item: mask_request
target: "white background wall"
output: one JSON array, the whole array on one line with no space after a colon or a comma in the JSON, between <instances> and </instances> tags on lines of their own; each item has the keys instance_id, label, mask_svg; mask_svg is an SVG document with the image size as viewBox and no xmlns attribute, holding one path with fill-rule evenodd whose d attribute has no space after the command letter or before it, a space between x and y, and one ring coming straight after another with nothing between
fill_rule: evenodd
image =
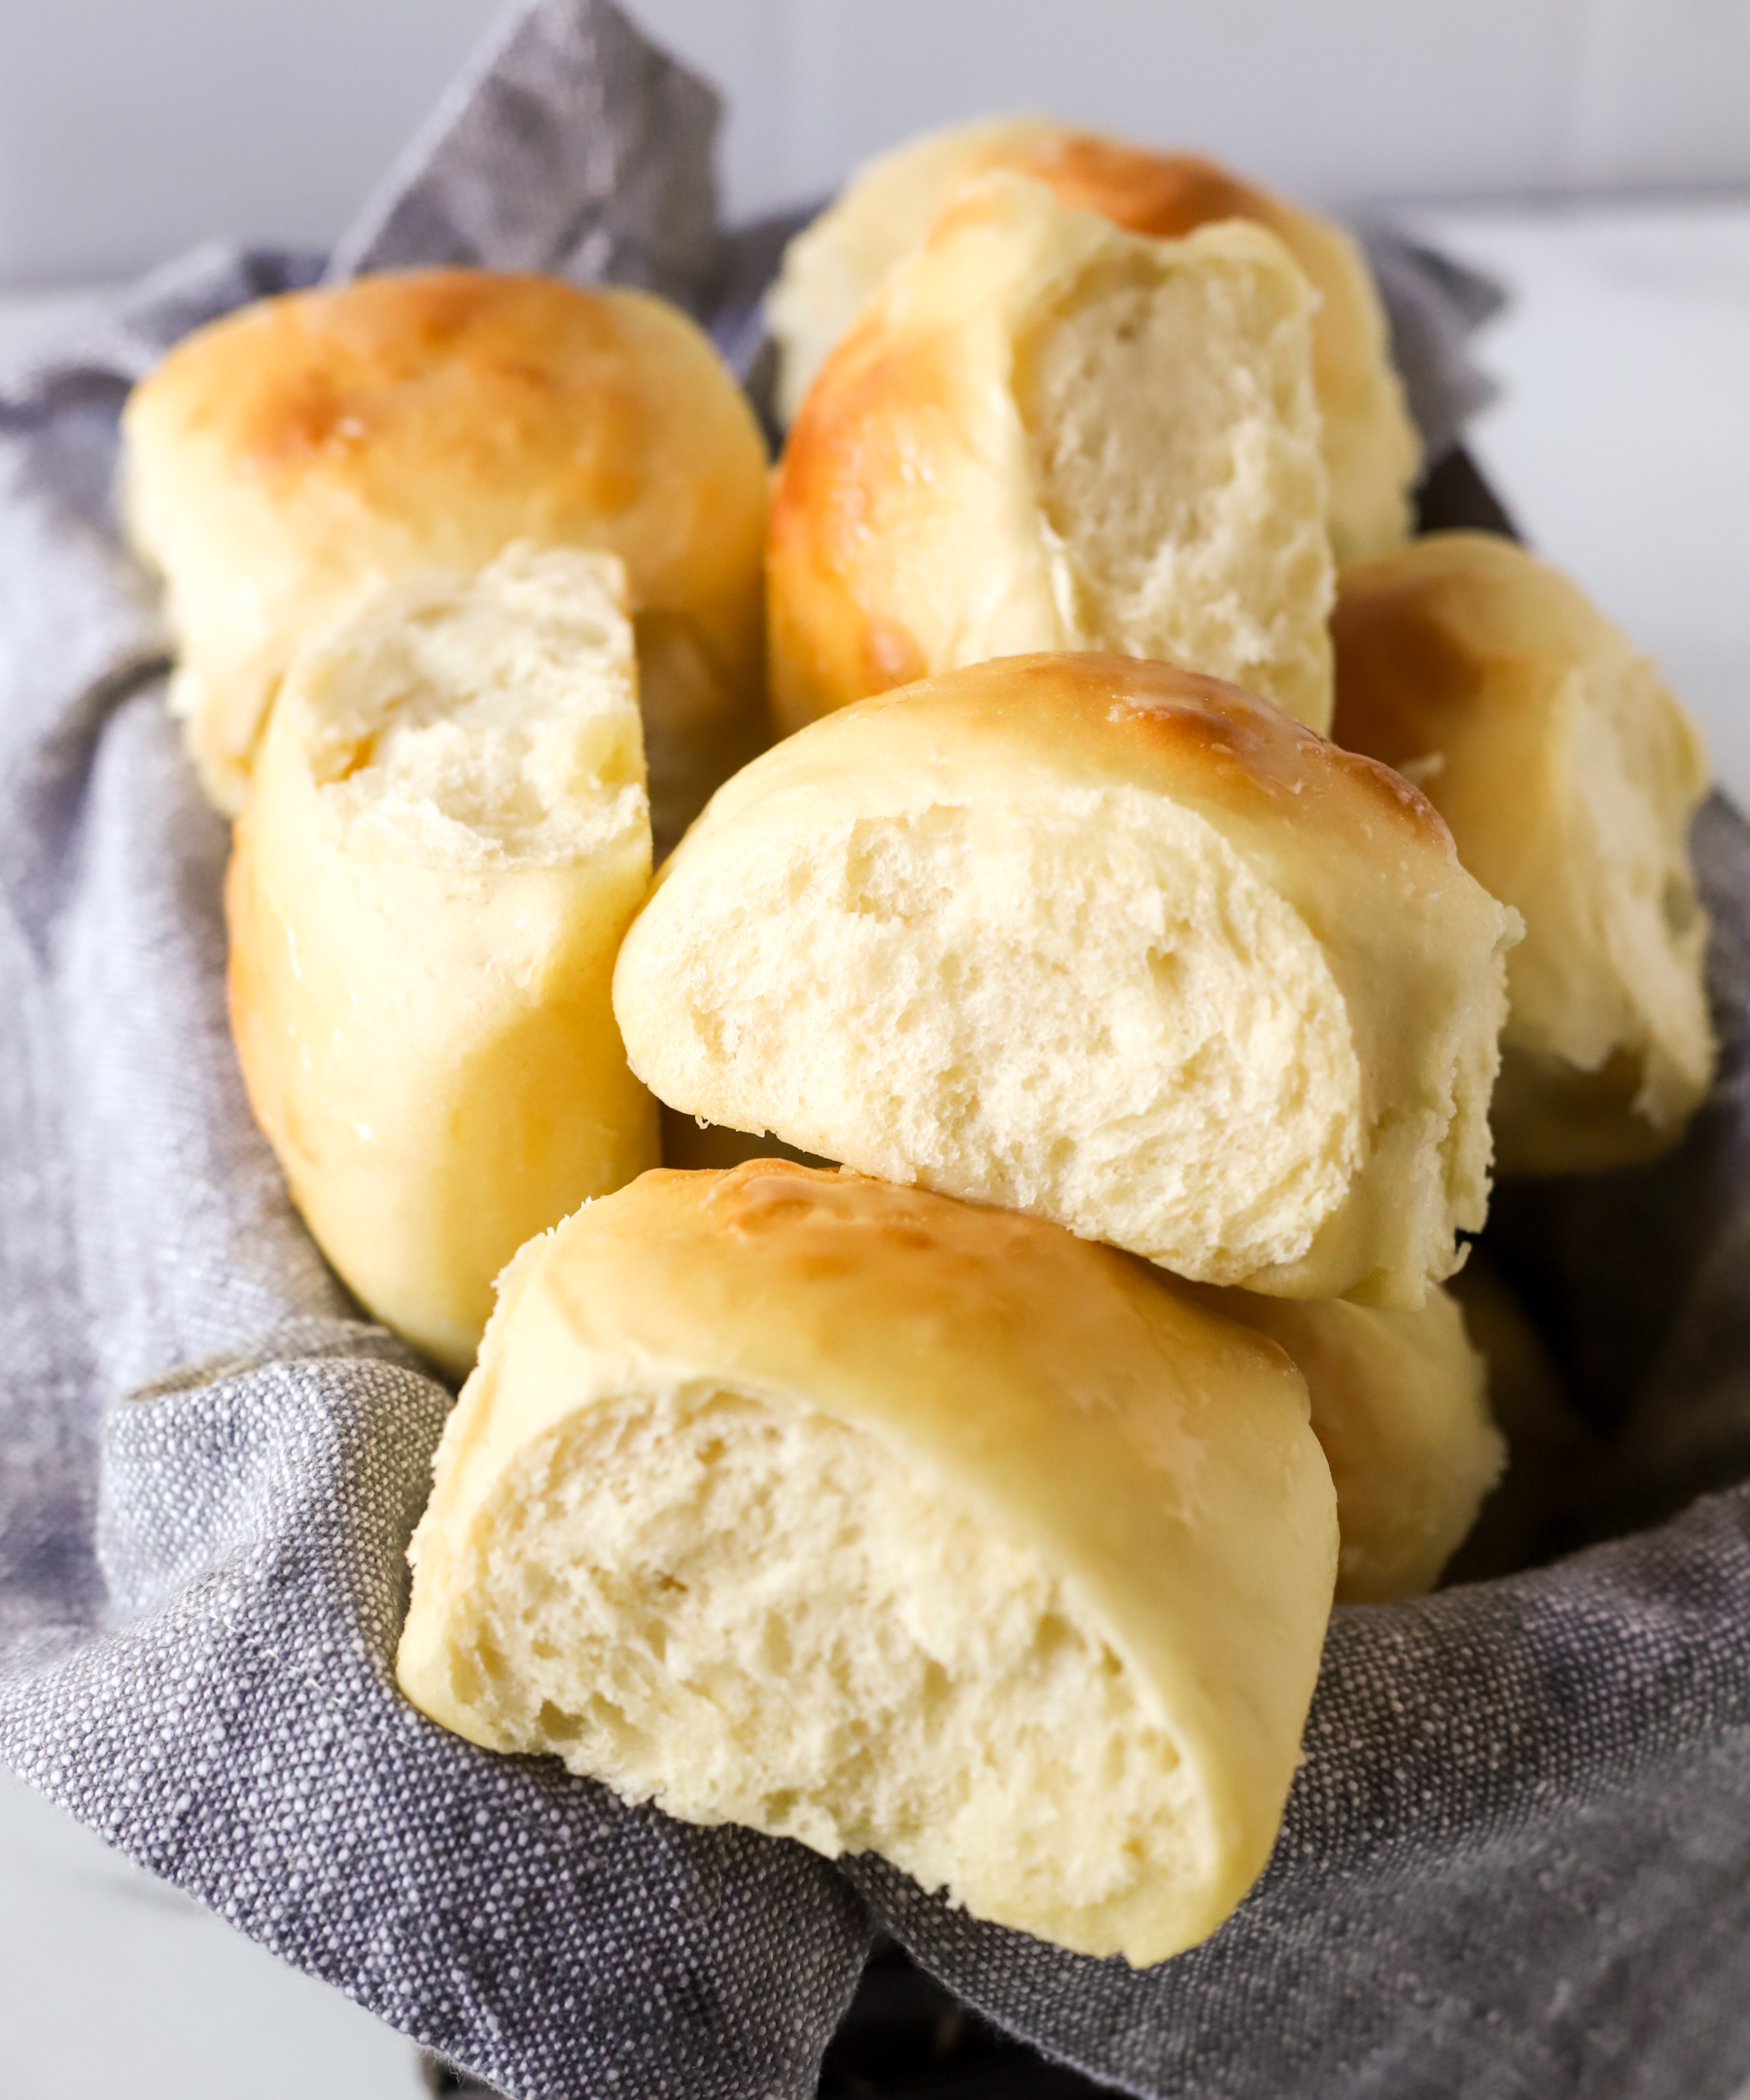
<instances>
[{"instance_id":1,"label":"white background wall","mask_svg":"<svg viewBox=\"0 0 1750 2100\"><path fill-rule=\"evenodd\" d=\"M994 109L1035 105L1153 139L1204 146L1314 200L1750 185L1750 0L629 0L635 14L731 93L724 169L731 206L749 212L824 192L854 159L918 126ZM489 0L0 0L0 286L41 286L123 275L205 235L327 241L340 227L498 11Z\"/></svg>"}]
</instances>

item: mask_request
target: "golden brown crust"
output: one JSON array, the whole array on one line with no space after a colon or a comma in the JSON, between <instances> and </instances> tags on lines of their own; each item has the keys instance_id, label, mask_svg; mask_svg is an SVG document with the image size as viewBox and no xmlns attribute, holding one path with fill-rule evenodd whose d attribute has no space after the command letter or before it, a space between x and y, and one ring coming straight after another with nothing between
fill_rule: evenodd
<instances>
[{"instance_id":1,"label":"golden brown crust","mask_svg":"<svg viewBox=\"0 0 1750 2100\"><path fill-rule=\"evenodd\" d=\"M226 440L236 472L264 480L285 500L304 476L341 476L370 508L397 508L407 474L465 473L489 481L522 473L532 459L544 463L543 508L551 519L612 515L635 501L648 472L650 412L627 375L649 347L648 316L540 277L444 271L409 278L375 278L338 294L293 295L252 311L228 336L223 324L201 334L146 384L140 412L182 418L189 433Z\"/></svg>"},{"instance_id":2,"label":"golden brown crust","mask_svg":"<svg viewBox=\"0 0 1750 2100\"><path fill-rule=\"evenodd\" d=\"M859 555L908 495L906 459L916 447L913 418L929 422L936 445L959 453L970 418L963 378L950 341L908 345L896 355L877 330L856 330L832 352L823 383L812 391L789 434L772 488L767 549L773 697L781 730L793 730L838 704L910 683L930 669L924 648L898 617L865 608L858 588Z\"/></svg>"},{"instance_id":3,"label":"golden brown crust","mask_svg":"<svg viewBox=\"0 0 1750 2100\"><path fill-rule=\"evenodd\" d=\"M864 296L958 187L984 174L1004 169L1044 182L1065 206L1098 213L1128 231L1155 238L1181 238L1206 226L1239 218L1263 227L1282 241L1319 294L1312 329L1313 376L1325 426L1325 446L1332 486L1331 533L1340 560L1361 559L1403 540L1411 525L1408 492L1420 467L1420 450L1390 358L1386 321L1364 256L1343 228L1271 193L1206 157L1153 150L1035 118L975 124L922 139L884 157L854 180L840 203L797 243L819 252L805 257L776 309L781 337L793 320L795 339L785 348L803 360L786 386L793 411L824 328L827 340L850 321L848 310L831 318L824 307L844 298L846 282L861 282Z\"/></svg>"},{"instance_id":4,"label":"golden brown crust","mask_svg":"<svg viewBox=\"0 0 1750 2100\"><path fill-rule=\"evenodd\" d=\"M696 326L661 301L634 291L584 289L539 276L440 270L379 277L263 301L188 337L135 392L126 412L128 522L136 547L165 574L180 654L179 698L208 787L227 807L239 806L265 711L292 653L373 586L419 568L478 569L513 541L602 548L625 560L635 619L682 621L713 695L694 744L724 747L670 753L652 737L652 801L693 800L755 748L763 716L760 578L766 472L763 443L741 393Z\"/></svg>"},{"instance_id":5,"label":"golden brown crust","mask_svg":"<svg viewBox=\"0 0 1750 2100\"><path fill-rule=\"evenodd\" d=\"M987 166L1005 164L1047 183L1066 206L1098 211L1129 230L1156 237L1180 237L1200 226L1231 218L1248 218L1279 231L1276 200L1211 160L1193 155L1153 153L1097 134L1065 132L984 161Z\"/></svg>"},{"instance_id":6,"label":"golden brown crust","mask_svg":"<svg viewBox=\"0 0 1750 2100\"><path fill-rule=\"evenodd\" d=\"M1134 238L1094 214L1066 211L1032 182L1002 172L962 190L832 350L792 424L772 491L767 561L772 702L780 728L788 731L852 701L988 656L1108 647L1195 664L1268 693L1321 729L1330 718L1328 610L1332 581L1317 419L1309 367L1310 292L1281 243L1230 220L1170 246ZM1176 406L1142 439L1121 427L1136 390L1088 378L1034 396L1034 368L1094 306L1121 292L1164 327L1143 392ZM1063 438L1071 459L1116 444L1131 455L1123 489L1108 475L1093 503L1079 485L1066 511L1046 458L1064 420L1089 414L1097 430ZM1155 498L1145 455L1153 447L1173 508ZM1124 518L1101 546L1094 512Z\"/></svg>"},{"instance_id":7,"label":"golden brown crust","mask_svg":"<svg viewBox=\"0 0 1750 2100\"><path fill-rule=\"evenodd\" d=\"M858 702L856 718L872 751L897 730L915 747L929 748L941 737L962 738L986 759L1003 750L1088 785L1143 785L1178 798L1191 791L1236 816L1265 822L1291 813L1296 827L1329 826L1333 844L1360 845L1366 826L1382 822L1391 826L1407 849L1434 858L1434 870L1459 865L1450 830L1426 795L1389 767L1315 734L1278 707L1225 682L1160 662L1100 652L1004 657ZM713 822L731 814L777 767L771 759L726 787L712 805ZM827 725L823 722L787 742L782 771L806 778L811 749ZM841 710L831 747L841 745L850 725ZM1365 843L1371 858L1383 851L1370 835Z\"/></svg>"},{"instance_id":8,"label":"golden brown crust","mask_svg":"<svg viewBox=\"0 0 1750 2100\"><path fill-rule=\"evenodd\" d=\"M1041 682L1062 682L1091 718L1104 701L1107 728L1137 773L1157 769L1163 781L1201 771L1212 791L1231 803L1279 801L1284 796L1353 797L1368 813L1399 827L1418 845L1456 858L1447 827L1425 795L1389 768L1337 747L1278 708L1224 682L1163 664L1098 655L1075 659L1071 678L1047 669ZM1040 675L1030 666L1016 682L1015 701L1028 706Z\"/></svg>"}]
</instances>

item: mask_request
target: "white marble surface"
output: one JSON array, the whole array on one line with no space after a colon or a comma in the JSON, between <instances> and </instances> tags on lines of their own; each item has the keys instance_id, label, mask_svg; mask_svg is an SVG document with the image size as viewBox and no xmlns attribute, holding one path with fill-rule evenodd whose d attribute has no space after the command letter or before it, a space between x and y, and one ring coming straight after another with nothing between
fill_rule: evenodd
<instances>
[{"instance_id":1,"label":"white marble surface","mask_svg":"<svg viewBox=\"0 0 1750 2100\"><path fill-rule=\"evenodd\" d=\"M1474 433L1483 465L1538 546L1569 569L1663 666L1703 724L1725 782L1750 807L1750 196L1737 203L1560 212L1424 211L1415 225L1508 280L1516 305L1486 340L1486 355L1506 392ZM420 2090L409 2048L338 1996L307 1981L132 1869L0 1773L0 2059L8 2100L410 2100ZM76 320L78 300L59 296L0 298L0 360Z\"/></svg>"}]
</instances>

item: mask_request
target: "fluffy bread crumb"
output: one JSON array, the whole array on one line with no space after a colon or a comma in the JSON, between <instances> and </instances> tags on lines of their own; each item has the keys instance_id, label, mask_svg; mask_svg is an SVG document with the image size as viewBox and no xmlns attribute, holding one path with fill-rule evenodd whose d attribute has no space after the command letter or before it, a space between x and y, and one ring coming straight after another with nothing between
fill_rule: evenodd
<instances>
[{"instance_id":1,"label":"fluffy bread crumb","mask_svg":"<svg viewBox=\"0 0 1750 2100\"><path fill-rule=\"evenodd\" d=\"M1176 1777L1177 1751L1118 1655L1081 1620L1061 1584L916 1477L873 1437L788 1403L698 1387L596 1406L520 1454L474 1526L471 1648L450 1650L455 1694L503 1746L557 1754L574 1768L695 1823L732 1822L797 1839L828 1857L872 1849L991 1917L1117 1910L1149 1875L1184 1876L1195 1870L1194 1790Z\"/></svg>"},{"instance_id":2,"label":"fluffy bread crumb","mask_svg":"<svg viewBox=\"0 0 1750 2100\"><path fill-rule=\"evenodd\" d=\"M428 572L392 586L294 668L292 703L302 711L312 771L329 813L344 835L356 829L459 865L559 864L584 858L645 815L645 774L632 628L626 614L624 566L612 554L514 546L473 578Z\"/></svg>"},{"instance_id":3,"label":"fluffy bread crumb","mask_svg":"<svg viewBox=\"0 0 1750 2100\"><path fill-rule=\"evenodd\" d=\"M1361 1154L1360 1082L1344 1001L1309 930L1202 819L1134 790L1064 790L1020 825L1011 813L962 804L795 832L776 824L741 858L736 883L688 919L659 968L684 1017L685 1079L742 1102L792 1142L871 1172L1060 1219L1087 1237L1113 1239L1182 1274L1223 1283L1300 1257L1347 1194Z\"/></svg>"},{"instance_id":4,"label":"fluffy bread crumb","mask_svg":"<svg viewBox=\"0 0 1750 2100\"><path fill-rule=\"evenodd\" d=\"M1038 323L1016 356L1015 396L1032 449L1042 515L1057 546L1054 577L1072 645L1176 662L1271 697L1315 727L1329 718L1331 661L1325 623L1334 594L1316 418L1308 412L1305 321L1300 302L1266 271L1162 274L1123 256L1085 273L1069 298Z\"/></svg>"}]
</instances>

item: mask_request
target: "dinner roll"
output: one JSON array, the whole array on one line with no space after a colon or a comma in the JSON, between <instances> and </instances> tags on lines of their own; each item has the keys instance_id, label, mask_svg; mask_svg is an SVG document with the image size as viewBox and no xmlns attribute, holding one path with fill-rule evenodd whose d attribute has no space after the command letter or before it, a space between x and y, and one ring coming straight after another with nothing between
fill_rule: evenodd
<instances>
[{"instance_id":1,"label":"dinner roll","mask_svg":"<svg viewBox=\"0 0 1750 2100\"><path fill-rule=\"evenodd\" d=\"M1453 1234L1482 1226L1488 1192L1488 1107L1514 918L1460 869L1444 824L1416 789L1384 769L1336 750L1265 702L1162 664L1090 655L1007 658L844 709L768 752L724 787L662 872L621 953L613 996L632 1067L670 1106L785 1140L867 1172L1045 1216L1193 1278L1298 1297L1350 1296L1409 1308L1457 1262Z\"/></svg>"},{"instance_id":2,"label":"dinner roll","mask_svg":"<svg viewBox=\"0 0 1750 2100\"><path fill-rule=\"evenodd\" d=\"M1090 1954L1154 1963L1206 1937L1232 1909L1269 1858L1295 1766L1331 1599L1337 1536L1329 1472L1307 1424L1305 1386L1282 1353L1126 1259L1044 1224L856 1177L759 1161L725 1174L655 1172L578 1214L521 1254L438 1455L434 1497L413 1540L414 1592L398 1662L402 1686L431 1717L490 1749L556 1753L574 1770L694 1823L740 1822L833 1856L874 1850L975 1913Z\"/></svg>"},{"instance_id":3,"label":"dinner roll","mask_svg":"<svg viewBox=\"0 0 1750 2100\"><path fill-rule=\"evenodd\" d=\"M613 555L513 547L474 578L436 574L401 579L294 660L262 748L254 790L236 828L227 886L232 1026L252 1105L317 1242L366 1307L455 1373L472 1365L499 1272L527 1239L657 1161L656 1105L629 1072L610 1003L612 960L649 878L650 839L623 570Z\"/></svg>"},{"instance_id":4,"label":"dinner roll","mask_svg":"<svg viewBox=\"0 0 1750 2100\"><path fill-rule=\"evenodd\" d=\"M195 332L135 392L124 414L126 508L133 543L163 574L179 659L171 694L209 792L228 812L240 808L269 701L296 649L385 580L423 569L475 570L515 540L603 549L624 561L636 630L657 836L672 841L718 783L763 741L760 578L767 472L762 439L740 391L702 332L679 311L645 293L578 287L542 277L439 270L381 277L265 300Z\"/></svg>"},{"instance_id":5,"label":"dinner roll","mask_svg":"<svg viewBox=\"0 0 1750 2100\"><path fill-rule=\"evenodd\" d=\"M785 421L792 419L827 354L894 263L918 244L958 191L979 175L1001 167L1043 181L1066 206L1096 211L1133 233L1176 239L1207 224L1239 217L1263 226L1282 241L1318 293L1312 327L1312 366L1330 490L1329 530L1340 560L1359 559L1400 542L1411 529L1410 492L1420 469L1420 448L1390 356L1386 318L1365 259L1353 238L1331 221L1288 204L1200 157L1155 152L1037 117L972 123L921 137L865 164L832 206L791 242L766 309L780 354L779 400Z\"/></svg>"},{"instance_id":6,"label":"dinner roll","mask_svg":"<svg viewBox=\"0 0 1750 2100\"><path fill-rule=\"evenodd\" d=\"M872 692L986 658L1043 649L1110 648L1235 680L1322 730L1329 724L1331 564L1310 358L1308 284L1279 242L1260 228L1233 221L1171 242L1129 235L1095 214L1064 209L1041 184L1000 173L973 184L892 273L822 369L790 434L774 486L767 573L774 709L787 729Z\"/></svg>"},{"instance_id":7,"label":"dinner roll","mask_svg":"<svg viewBox=\"0 0 1750 2100\"><path fill-rule=\"evenodd\" d=\"M1345 574L1334 626L1339 663L1338 740L1413 775L1448 822L1466 868L1489 891L1522 912L1527 933L1509 962L1509 1009L1493 1114L1497 1156L1503 1172L1558 1172L1613 1167L1652 1156L1674 1143L1710 1085L1715 1053L1702 975L1706 933L1688 848L1689 822L1710 780L1699 736L1654 668L1562 574L1504 539L1470 532L1434 535Z\"/></svg>"},{"instance_id":8,"label":"dinner roll","mask_svg":"<svg viewBox=\"0 0 1750 2100\"><path fill-rule=\"evenodd\" d=\"M1336 1596L1339 1603L1383 1602L1427 1592L1469 1533L1503 1471L1508 1447L1491 1417L1486 1360L1469 1340L1458 1302L1437 1285L1418 1312L1382 1311L1340 1301L1295 1302L1240 1290L1208 1291L1204 1302L1267 1336L1285 1351L1308 1382L1312 1425L1330 1466L1336 1491L1341 1543Z\"/></svg>"}]
</instances>

